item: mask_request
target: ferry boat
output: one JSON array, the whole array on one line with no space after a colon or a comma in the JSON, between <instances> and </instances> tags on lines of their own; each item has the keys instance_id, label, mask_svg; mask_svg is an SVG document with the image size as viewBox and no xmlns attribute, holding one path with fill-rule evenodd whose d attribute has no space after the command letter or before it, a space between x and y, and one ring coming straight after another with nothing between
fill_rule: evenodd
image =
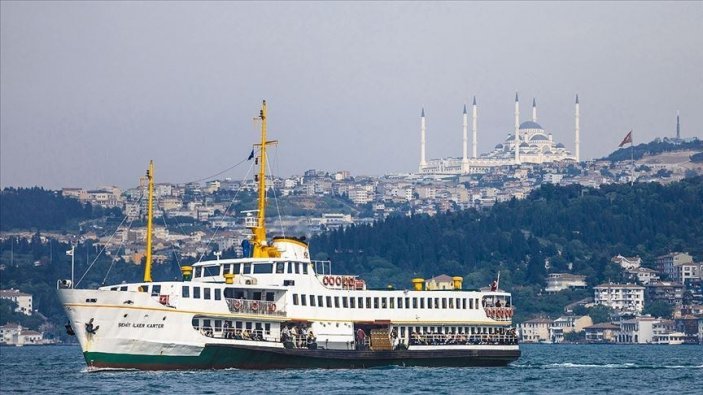
<instances>
[{"instance_id":1,"label":"ferry boat","mask_svg":"<svg viewBox=\"0 0 703 395\"><path fill-rule=\"evenodd\" d=\"M258 165L258 209L245 218L245 224L252 232L244 247L244 257L235 259L216 259L182 267L182 281L153 281L151 277L151 235L153 196L153 162L148 169L148 209L144 282L106 286L95 289L76 289L71 280L59 280L57 286L59 296L69 318L66 330L78 338L88 369L118 368L152 370L240 368L245 369L302 368L364 368L388 365L423 366L504 366L520 357L520 351L512 320L514 309L511 294L495 287L482 291L462 290L462 277L453 277L453 290L425 290L424 279L414 278L410 290L372 289L357 275L333 274L331 261L311 261L307 242L303 238L283 237L267 238L265 223L266 200L265 185L267 147L276 142L266 138L267 109L265 100L260 110L261 140L256 146Z\"/></svg>"}]
</instances>

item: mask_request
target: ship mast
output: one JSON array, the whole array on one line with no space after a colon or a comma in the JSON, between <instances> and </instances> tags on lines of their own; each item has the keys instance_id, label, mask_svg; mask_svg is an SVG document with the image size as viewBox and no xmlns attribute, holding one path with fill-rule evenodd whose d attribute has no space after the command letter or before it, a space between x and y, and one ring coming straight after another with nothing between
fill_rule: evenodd
<instances>
[{"instance_id":1,"label":"ship mast","mask_svg":"<svg viewBox=\"0 0 703 395\"><path fill-rule=\"evenodd\" d=\"M268 245L266 238L265 220L266 198L266 164L267 160L266 153L266 149L268 145L272 145L278 142L274 140L270 141L266 141L267 123L267 115L266 102L264 99L258 119L261 121L261 142L254 145L260 149L258 158L259 164L259 172L257 177L258 185L258 205L256 226L251 227L253 235L252 239L253 249L253 257L257 258L274 257L280 256L280 252L274 247Z\"/></svg>"},{"instance_id":2,"label":"ship mast","mask_svg":"<svg viewBox=\"0 0 703 395\"><path fill-rule=\"evenodd\" d=\"M153 161L150 161L148 171L147 169L146 177L148 181L148 197L147 220L146 249L146 259L144 277L144 282L152 282L151 272L152 264L152 225L153 209L153 191L154 187L153 174Z\"/></svg>"}]
</instances>

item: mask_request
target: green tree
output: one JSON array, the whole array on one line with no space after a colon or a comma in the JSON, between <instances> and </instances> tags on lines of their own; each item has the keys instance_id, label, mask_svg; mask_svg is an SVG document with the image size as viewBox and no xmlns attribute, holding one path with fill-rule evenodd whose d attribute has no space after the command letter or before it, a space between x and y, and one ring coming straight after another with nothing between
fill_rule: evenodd
<instances>
[{"instance_id":1,"label":"green tree","mask_svg":"<svg viewBox=\"0 0 703 395\"><path fill-rule=\"evenodd\" d=\"M613 312L612 308L605 306L601 305L597 305L588 309L588 314L591 318L594 324L606 322L611 322L611 316Z\"/></svg>"},{"instance_id":2,"label":"green tree","mask_svg":"<svg viewBox=\"0 0 703 395\"><path fill-rule=\"evenodd\" d=\"M644 314L648 314L654 317L665 318L671 318L673 310L672 306L666 302L661 300L657 300L646 305L643 311Z\"/></svg>"}]
</instances>

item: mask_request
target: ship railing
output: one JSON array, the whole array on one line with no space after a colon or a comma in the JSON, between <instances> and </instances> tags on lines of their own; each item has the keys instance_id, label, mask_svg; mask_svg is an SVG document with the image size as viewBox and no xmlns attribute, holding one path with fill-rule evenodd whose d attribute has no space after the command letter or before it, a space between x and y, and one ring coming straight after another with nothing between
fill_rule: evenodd
<instances>
[{"instance_id":1,"label":"ship railing","mask_svg":"<svg viewBox=\"0 0 703 395\"><path fill-rule=\"evenodd\" d=\"M210 327L204 327L200 328L197 328L202 335L213 338L225 339L242 340L259 341L276 342L276 339L264 330L253 330L230 328L214 329Z\"/></svg>"},{"instance_id":2,"label":"ship railing","mask_svg":"<svg viewBox=\"0 0 703 395\"><path fill-rule=\"evenodd\" d=\"M487 317L499 321L511 321L514 314L514 307L484 307L485 312Z\"/></svg>"},{"instance_id":3,"label":"ship railing","mask_svg":"<svg viewBox=\"0 0 703 395\"><path fill-rule=\"evenodd\" d=\"M515 333L497 334L436 334L418 334L416 333L411 335L410 341L410 345L513 345L518 344L518 339Z\"/></svg>"},{"instance_id":4,"label":"ship railing","mask_svg":"<svg viewBox=\"0 0 703 395\"><path fill-rule=\"evenodd\" d=\"M273 301L264 301L243 299L225 298L229 311L233 313L238 313L253 314L273 316L285 316L286 314L285 310L280 309Z\"/></svg>"}]
</instances>

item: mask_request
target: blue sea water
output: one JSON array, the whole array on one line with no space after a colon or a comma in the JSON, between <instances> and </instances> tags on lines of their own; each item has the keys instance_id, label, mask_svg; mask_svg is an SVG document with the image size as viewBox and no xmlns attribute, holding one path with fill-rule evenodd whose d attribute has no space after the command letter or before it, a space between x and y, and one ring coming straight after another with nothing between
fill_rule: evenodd
<instances>
[{"instance_id":1,"label":"blue sea water","mask_svg":"<svg viewBox=\"0 0 703 395\"><path fill-rule=\"evenodd\" d=\"M0 393L204 393L230 394L286 393L365 394L373 393L392 394L431 393L435 394L488 393L510 394L514 393L565 394L621 393L636 394L649 393L703 394L703 346L555 345L522 345L523 357L506 368L420 368L394 367L360 370L290 370L256 371L237 370L173 372L112 371L88 372L78 346L0 347Z\"/></svg>"}]
</instances>

